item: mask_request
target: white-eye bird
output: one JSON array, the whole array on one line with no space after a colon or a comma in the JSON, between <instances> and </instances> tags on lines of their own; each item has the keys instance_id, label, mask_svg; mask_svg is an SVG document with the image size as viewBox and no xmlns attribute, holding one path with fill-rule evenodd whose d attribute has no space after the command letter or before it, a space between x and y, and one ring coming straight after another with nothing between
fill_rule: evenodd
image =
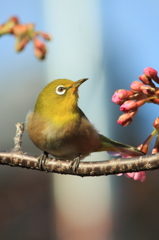
<instances>
[{"instance_id":1,"label":"white-eye bird","mask_svg":"<svg viewBox=\"0 0 159 240\"><path fill-rule=\"evenodd\" d=\"M106 151L110 152L114 152L120 155L121 154L133 157L143 155L145 154L137 149L131 146L114 141L98 133L96 129L89 121L78 105L78 87L88 79L86 78L77 81L73 81L66 79L58 79L51 82L43 89L39 96L35 105L34 111L29 113L27 117L26 124L27 131L30 138L36 146L44 152L44 156L50 154L57 158L71 161L71 166L75 172L79 165L81 159L82 159L94 152Z\"/></svg>"}]
</instances>

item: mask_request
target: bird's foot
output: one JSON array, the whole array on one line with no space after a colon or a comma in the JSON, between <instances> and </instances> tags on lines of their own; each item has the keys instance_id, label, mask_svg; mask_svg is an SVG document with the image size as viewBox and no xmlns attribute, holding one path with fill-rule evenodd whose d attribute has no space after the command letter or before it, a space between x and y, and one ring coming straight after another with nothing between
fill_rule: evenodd
<instances>
[{"instance_id":1,"label":"bird's foot","mask_svg":"<svg viewBox=\"0 0 159 240\"><path fill-rule=\"evenodd\" d=\"M76 172L77 168L78 169L80 161L82 155L80 153L78 156L71 161L70 166L72 168L73 172Z\"/></svg>"},{"instance_id":2,"label":"bird's foot","mask_svg":"<svg viewBox=\"0 0 159 240\"><path fill-rule=\"evenodd\" d=\"M46 159L48 157L48 153L44 151L39 157L38 160L38 166L40 170L43 170L43 165L45 165Z\"/></svg>"}]
</instances>

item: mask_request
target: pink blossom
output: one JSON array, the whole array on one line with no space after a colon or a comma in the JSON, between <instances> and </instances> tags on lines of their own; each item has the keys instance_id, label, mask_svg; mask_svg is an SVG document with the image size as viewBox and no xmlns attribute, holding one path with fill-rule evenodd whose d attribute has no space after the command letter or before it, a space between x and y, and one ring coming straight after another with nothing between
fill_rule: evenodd
<instances>
[{"instance_id":1,"label":"pink blossom","mask_svg":"<svg viewBox=\"0 0 159 240\"><path fill-rule=\"evenodd\" d=\"M34 54L35 54L37 58L42 59L46 58L45 57L45 55L47 51L45 44L40 40L36 37L35 39L34 37Z\"/></svg>"},{"instance_id":2,"label":"pink blossom","mask_svg":"<svg viewBox=\"0 0 159 240\"><path fill-rule=\"evenodd\" d=\"M132 85L131 83L130 87L133 92L140 92L141 90L141 86L144 84L138 81L134 81L133 83L132 81Z\"/></svg>"},{"instance_id":3,"label":"pink blossom","mask_svg":"<svg viewBox=\"0 0 159 240\"><path fill-rule=\"evenodd\" d=\"M141 75L138 77L144 84L148 85L150 82L149 78L146 77L146 75Z\"/></svg>"},{"instance_id":4,"label":"pink blossom","mask_svg":"<svg viewBox=\"0 0 159 240\"><path fill-rule=\"evenodd\" d=\"M133 178L135 180L141 180L139 181L144 182L146 179L146 172L144 171L140 171L142 172L136 172L128 173L124 174L129 178Z\"/></svg>"},{"instance_id":5,"label":"pink blossom","mask_svg":"<svg viewBox=\"0 0 159 240\"><path fill-rule=\"evenodd\" d=\"M158 117L154 120L153 124L154 128L158 130L159 130L159 117Z\"/></svg>"},{"instance_id":6,"label":"pink blossom","mask_svg":"<svg viewBox=\"0 0 159 240\"><path fill-rule=\"evenodd\" d=\"M132 91L128 91L124 89L120 89L116 91L112 97L112 101L117 104L121 105L129 96L133 95L133 92Z\"/></svg>"},{"instance_id":7,"label":"pink blossom","mask_svg":"<svg viewBox=\"0 0 159 240\"><path fill-rule=\"evenodd\" d=\"M123 114L118 118L117 123L125 127L126 126L130 124L132 122L133 118L137 111L135 112L127 113Z\"/></svg>"},{"instance_id":8,"label":"pink blossom","mask_svg":"<svg viewBox=\"0 0 159 240\"><path fill-rule=\"evenodd\" d=\"M149 78L154 80L158 83L159 83L159 79L157 75L158 73L156 70L150 67L148 67L144 69L143 73Z\"/></svg>"},{"instance_id":9,"label":"pink blossom","mask_svg":"<svg viewBox=\"0 0 159 240\"><path fill-rule=\"evenodd\" d=\"M137 172L125 173L124 175L129 178L133 178L135 180L141 180L139 181L144 182L146 179L146 172L144 171L139 171L141 172ZM124 174L120 173L115 175L119 176L122 176Z\"/></svg>"},{"instance_id":10,"label":"pink blossom","mask_svg":"<svg viewBox=\"0 0 159 240\"><path fill-rule=\"evenodd\" d=\"M51 40L51 36L49 34L42 32L40 32L39 30L38 35L40 35L46 40Z\"/></svg>"},{"instance_id":11,"label":"pink blossom","mask_svg":"<svg viewBox=\"0 0 159 240\"><path fill-rule=\"evenodd\" d=\"M136 111L138 107L136 102L132 100L127 100L129 101L125 101L120 107L120 111L127 112L132 111Z\"/></svg>"}]
</instances>

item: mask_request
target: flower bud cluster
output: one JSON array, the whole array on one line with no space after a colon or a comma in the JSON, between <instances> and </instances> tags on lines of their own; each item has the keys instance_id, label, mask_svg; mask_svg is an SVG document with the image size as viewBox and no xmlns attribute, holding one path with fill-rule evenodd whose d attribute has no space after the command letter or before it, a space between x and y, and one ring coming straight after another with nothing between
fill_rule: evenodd
<instances>
[{"instance_id":1,"label":"flower bud cluster","mask_svg":"<svg viewBox=\"0 0 159 240\"><path fill-rule=\"evenodd\" d=\"M40 36L45 40L50 40L51 38L48 34L40 31L35 31L35 25L32 23L24 24L20 24L19 20L18 18L14 16L15 17L11 17L8 21L1 25L0 26L0 36L7 34L11 34L15 36L16 39L15 48L16 51L19 52L23 50L29 41L33 40L34 52L35 56L39 59L44 59L47 52L47 50L45 44L37 37Z\"/></svg>"},{"instance_id":2,"label":"flower bud cluster","mask_svg":"<svg viewBox=\"0 0 159 240\"><path fill-rule=\"evenodd\" d=\"M153 123L154 130L152 132L143 143L138 146L137 149L138 149L146 154L148 154L149 148L150 143L151 141L154 137L156 134L156 139L155 144L151 152L153 153L151 154L155 154L159 152L159 116L158 119L157 117ZM146 173L145 171L142 171L138 172L131 172L133 173L129 172L124 174L125 175L129 178L133 178L135 180L140 180L142 182L146 180ZM124 156L122 157L128 158L131 156ZM119 176L124 175L122 174L116 174Z\"/></svg>"},{"instance_id":3,"label":"flower bud cluster","mask_svg":"<svg viewBox=\"0 0 159 240\"><path fill-rule=\"evenodd\" d=\"M116 91L112 97L112 101L119 105L120 105L120 110L124 112L119 118L117 122L122 126L126 126L132 122L135 115L140 107L146 103L152 103L159 104L159 88L155 86L157 85L155 84L159 84L159 80L158 73L154 68L148 67L143 70L143 75L139 76L139 81L134 81L130 86L130 90L121 89ZM152 132L143 143L139 146L136 148L147 154L148 152L150 143L154 136L156 136L156 139L155 144L152 150L152 154L155 154L159 152L159 117L154 121L153 125L154 129ZM146 177L146 173L147 172L144 171L140 172L134 172L126 173L125 175L130 178L132 178L135 180L145 181ZM122 156L128 158L131 156ZM119 174L117 175L121 175L123 174Z\"/></svg>"},{"instance_id":4,"label":"flower bud cluster","mask_svg":"<svg viewBox=\"0 0 159 240\"><path fill-rule=\"evenodd\" d=\"M159 84L159 78L157 74L158 74L156 70L150 67L148 67L144 69L143 73L144 74L138 77L140 81L136 81L132 82L130 86L130 90L121 89L116 91L112 97L112 101L117 104L120 105L120 110L124 112L119 118L117 122L122 126L126 126L130 124L133 120L133 118L137 112L139 108L140 107L146 103L152 103L159 104L159 88L155 86L155 82Z\"/></svg>"}]
</instances>

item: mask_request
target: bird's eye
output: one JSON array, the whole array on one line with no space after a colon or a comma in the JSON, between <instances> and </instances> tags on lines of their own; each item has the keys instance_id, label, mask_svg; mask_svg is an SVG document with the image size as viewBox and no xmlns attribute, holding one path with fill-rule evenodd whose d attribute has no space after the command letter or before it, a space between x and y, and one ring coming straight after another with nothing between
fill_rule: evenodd
<instances>
[{"instance_id":1,"label":"bird's eye","mask_svg":"<svg viewBox=\"0 0 159 240\"><path fill-rule=\"evenodd\" d=\"M63 85L59 85L56 89L56 93L59 95L63 95L65 93L66 89Z\"/></svg>"}]
</instances>

